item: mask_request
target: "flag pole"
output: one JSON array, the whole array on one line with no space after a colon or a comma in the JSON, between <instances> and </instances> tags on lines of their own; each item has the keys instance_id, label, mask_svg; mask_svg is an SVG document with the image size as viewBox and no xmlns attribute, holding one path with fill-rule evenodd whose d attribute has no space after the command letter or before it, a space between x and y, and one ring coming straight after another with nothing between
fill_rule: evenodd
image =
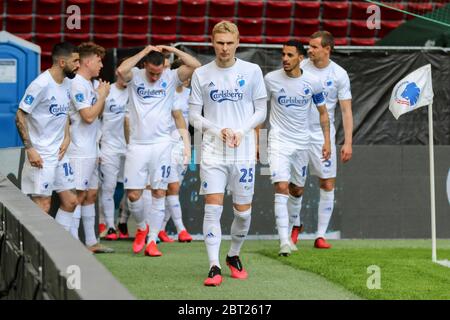
<instances>
[{"instance_id":1,"label":"flag pole","mask_svg":"<svg viewBox=\"0 0 450 320\"><path fill-rule=\"evenodd\" d=\"M431 212L431 225L432 247L432 261L435 262L437 261L436 238L436 229L435 206L435 185L434 162L434 151L433 128L433 120L432 103L430 103L428 107L428 113L429 135L429 151L430 173L430 190Z\"/></svg>"}]
</instances>

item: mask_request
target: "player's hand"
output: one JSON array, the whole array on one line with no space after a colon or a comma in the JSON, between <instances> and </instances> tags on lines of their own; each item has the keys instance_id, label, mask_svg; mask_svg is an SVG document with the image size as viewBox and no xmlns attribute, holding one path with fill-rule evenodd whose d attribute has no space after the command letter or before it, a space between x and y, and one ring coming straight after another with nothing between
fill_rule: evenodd
<instances>
[{"instance_id":1,"label":"player's hand","mask_svg":"<svg viewBox=\"0 0 450 320\"><path fill-rule=\"evenodd\" d=\"M58 158L58 160L61 160L65 154L70 144L70 139L64 139L59 149Z\"/></svg>"},{"instance_id":2,"label":"player's hand","mask_svg":"<svg viewBox=\"0 0 450 320\"><path fill-rule=\"evenodd\" d=\"M190 164L191 160L191 148L190 144L184 146L183 155L183 164L185 168Z\"/></svg>"},{"instance_id":3,"label":"player's hand","mask_svg":"<svg viewBox=\"0 0 450 320\"><path fill-rule=\"evenodd\" d=\"M341 149L340 155L341 159L342 162L344 163L348 161L352 158L352 145L350 144L344 144Z\"/></svg>"},{"instance_id":4,"label":"player's hand","mask_svg":"<svg viewBox=\"0 0 450 320\"><path fill-rule=\"evenodd\" d=\"M161 52L161 48L160 50L157 46L149 45L145 47L144 50L146 55L150 53L152 51L156 51Z\"/></svg>"},{"instance_id":5,"label":"player's hand","mask_svg":"<svg viewBox=\"0 0 450 320\"><path fill-rule=\"evenodd\" d=\"M43 161L39 153L33 148L28 148L27 150L26 148L27 156L27 157L32 167L43 168Z\"/></svg>"},{"instance_id":6,"label":"player's hand","mask_svg":"<svg viewBox=\"0 0 450 320\"><path fill-rule=\"evenodd\" d=\"M233 139L233 141L234 147L238 147L240 144L242 140L243 134L243 132L238 130L239 131L234 132Z\"/></svg>"},{"instance_id":7,"label":"player's hand","mask_svg":"<svg viewBox=\"0 0 450 320\"><path fill-rule=\"evenodd\" d=\"M326 161L330 159L331 155L331 146L330 142L325 142L322 148L322 153L323 161Z\"/></svg>"},{"instance_id":8,"label":"player's hand","mask_svg":"<svg viewBox=\"0 0 450 320\"><path fill-rule=\"evenodd\" d=\"M110 84L108 81L104 81L100 79L98 89L97 89L99 96L105 98L109 95L110 89Z\"/></svg>"},{"instance_id":9,"label":"player's hand","mask_svg":"<svg viewBox=\"0 0 450 320\"><path fill-rule=\"evenodd\" d=\"M159 49L160 52L165 53L170 53L174 51L174 48L170 46L162 45L157 45L159 46L155 46Z\"/></svg>"},{"instance_id":10,"label":"player's hand","mask_svg":"<svg viewBox=\"0 0 450 320\"><path fill-rule=\"evenodd\" d=\"M228 128L225 128L221 130L221 137L222 141L226 143L228 147L233 148L234 146L234 133L232 129Z\"/></svg>"}]
</instances>

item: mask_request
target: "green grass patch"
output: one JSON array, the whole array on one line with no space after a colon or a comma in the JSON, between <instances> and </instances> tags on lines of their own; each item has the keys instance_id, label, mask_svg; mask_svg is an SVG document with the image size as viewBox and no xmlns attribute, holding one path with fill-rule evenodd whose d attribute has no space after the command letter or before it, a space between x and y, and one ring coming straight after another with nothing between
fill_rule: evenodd
<instances>
[{"instance_id":1,"label":"green grass patch","mask_svg":"<svg viewBox=\"0 0 450 320\"><path fill-rule=\"evenodd\" d=\"M450 299L450 269L431 262L431 242L427 240L342 240L338 241L331 241L333 248L329 250L314 250L312 241L299 241L300 250L289 257L279 257L277 254L278 244L268 246L258 252L277 261L300 270L308 271L320 275L336 284L340 285L359 296L368 299ZM368 272L368 267L374 265L380 267L381 289L368 289L367 280L373 274ZM438 245L438 259L450 259L450 241L439 240Z\"/></svg>"}]
</instances>

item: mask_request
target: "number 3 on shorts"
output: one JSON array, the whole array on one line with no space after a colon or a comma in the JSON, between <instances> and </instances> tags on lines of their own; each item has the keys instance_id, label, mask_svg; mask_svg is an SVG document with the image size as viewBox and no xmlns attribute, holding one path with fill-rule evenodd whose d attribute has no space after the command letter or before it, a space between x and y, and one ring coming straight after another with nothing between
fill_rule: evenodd
<instances>
[{"instance_id":1,"label":"number 3 on shorts","mask_svg":"<svg viewBox=\"0 0 450 320\"><path fill-rule=\"evenodd\" d=\"M242 175L239 181L240 182L242 183L253 182L253 168L246 169L244 168L242 169L240 169L240 171L242 174ZM247 175L248 173L248 179L246 179Z\"/></svg>"}]
</instances>

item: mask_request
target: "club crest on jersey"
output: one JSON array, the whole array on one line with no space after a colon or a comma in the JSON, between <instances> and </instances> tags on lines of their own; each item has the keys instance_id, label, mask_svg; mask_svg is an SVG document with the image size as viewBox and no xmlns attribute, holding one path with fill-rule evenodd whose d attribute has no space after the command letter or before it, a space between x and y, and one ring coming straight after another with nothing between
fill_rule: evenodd
<instances>
[{"instance_id":1,"label":"club crest on jersey","mask_svg":"<svg viewBox=\"0 0 450 320\"><path fill-rule=\"evenodd\" d=\"M325 82L326 87L331 87L333 84L333 80L329 79Z\"/></svg>"},{"instance_id":2,"label":"club crest on jersey","mask_svg":"<svg viewBox=\"0 0 450 320\"><path fill-rule=\"evenodd\" d=\"M65 105L51 104L49 108L49 112L55 116L66 115L67 115L69 109L69 105L67 104Z\"/></svg>"},{"instance_id":3,"label":"club crest on jersey","mask_svg":"<svg viewBox=\"0 0 450 320\"><path fill-rule=\"evenodd\" d=\"M212 101L218 102L220 103L224 101L231 101L235 102L243 99L243 93L238 90L239 89L234 89L234 91L230 90L214 90L210 91L210 97Z\"/></svg>"},{"instance_id":4,"label":"club crest on jersey","mask_svg":"<svg viewBox=\"0 0 450 320\"><path fill-rule=\"evenodd\" d=\"M167 82L163 80L161 80L161 84L160 82L161 87L165 89L167 86Z\"/></svg>"},{"instance_id":5,"label":"club crest on jersey","mask_svg":"<svg viewBox=\"0 0 450 320\"><path fill-rule=\"evenodd\" d=\"M84 97L83 93L79 93L75 95L75 100L78 102L83 102L85 98Z\"/></svg>"},{"instance_id":6,"label":"club crest on jersey","mask_svg":"<svg viewBox=\"0 0 450 320\"><path fill-rule=\"evenodd\" d=\"M147 89L143 86L139 86L136 90L137 93L140 97L145 99L150 98L162 98L166 96L166 90L164 89L158 89L160 90L152 89Z\"/></svg>"},{"instance_id":7,"label":"club crest on jersey","mask_svg":"<svg viewBox=\"0 0 450 320\"><path fill-rule=\"evenodd\" d=\"M306 98L294 96L279 96L277 100L278 100L278 104L287 107L285 108L292 107L302 107L306 105L310 100L309 98Z\"/></svg>"},{"instance_id":8,"label":"club crest on jersey","mask_svg":"<svg viewBox=\"0 0 450 320\"><path fill-rule=\"evenodd\" d=\"M236 84L240 87L242 88L245 84L245 81L242 75L238 75L237 77Z\"/></svg>"},{"instance_id":9,"label":"club crest on jersey","mask_svg":"<svg viewBox=\"0 0 450 320\"><path fill-rule=\"evenodd\" d=\"M31 105L33 103L34 99L35 98L31 95L27 95L24 100L25 104Z\"/></svg>"},{"instance_id":10,"label":"club crest on jersey","mask_svg":"<svg viewBox=\"0 0 450 320\"><path fill-rule=\"evenodd\" d=\"M47 190L49 186L49 183L48 182L44 182L43 185L42 184L44 190Z\"/></svg>"}]
</instances>

